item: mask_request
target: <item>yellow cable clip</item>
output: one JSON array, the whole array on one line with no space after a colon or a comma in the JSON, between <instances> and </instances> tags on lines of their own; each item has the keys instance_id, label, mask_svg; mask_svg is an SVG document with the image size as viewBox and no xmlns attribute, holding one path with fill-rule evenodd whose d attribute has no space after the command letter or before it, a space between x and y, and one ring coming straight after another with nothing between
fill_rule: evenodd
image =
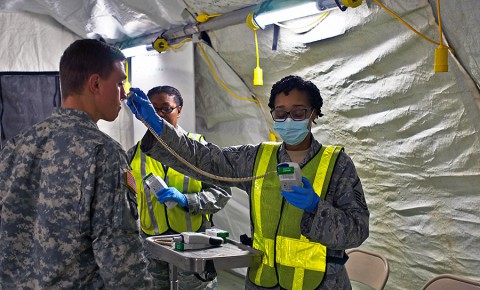
<instances>
[{"instance_id":1,"label":"yellow cable clip","mask_svg":"<svg viewBox=\"0 0 480 290\"><path fill-rule=\"evenodd\" d=\"M211 18L217 17L221 15L222 14L212 14L210 15L203 13L196 16L196 21L200 23L203 23L207 21Z\"/></svg>"},{"instance_id":2,"label":"yellow cable clip","mask_svg":"<svg viewBox=\"0 0 480 290\"><path fill-rule=\"evenodd\" d=\"M341 0L342 4L347 7L354 8L355 8L361 5L362 4L362 0Z\"/></svg>"},{"instance_id":3,"label":"yellow cable clip","mask_svg":"<svg viewBox=\"0 0 480 290\"><path fill-rule=\"evenodd\" d=\"M169 46L167 42L164 38L157 37L157 39L152 43L152 47L157 51L160 53L165 52L169 47Z\"/></svg>"},{"instance_id":4,"label":"yellow cable clip","mask_svg":"<svg viewBox=\"0 0 480 290\"><path fill-rule=\"evenodd\" d=\"M246 22L247 26L252 30L255 30L253 31L260 29L260 28L256 23L254 19L254 13L250 13L247 15Z\"/></svg>"}]
</instances>

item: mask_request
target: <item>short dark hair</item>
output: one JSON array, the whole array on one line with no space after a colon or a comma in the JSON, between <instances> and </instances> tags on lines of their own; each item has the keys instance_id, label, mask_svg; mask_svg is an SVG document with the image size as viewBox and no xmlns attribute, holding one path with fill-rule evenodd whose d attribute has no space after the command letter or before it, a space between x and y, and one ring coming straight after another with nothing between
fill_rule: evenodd
<instances>
[{"instance_id":1,"label":"short dark hair","mask_svg":"<svg viewBox=\"0 0 480 290\"><path fill-rule=\"evenodd\" d=\"M272 87L269 100L268 105L270 109L274 109L274 105L275 99L278 94L283 92L286 96L294 89L307 93L309 97L312 108L315 109L319 117L324 116L321 112L321 108L323 104L323 100L320 94L320 92L316 85L309 81L305 80L298 76L289 75L283 78L279 81L275 83Z\"/></svg>"},{"instance_id":2,"label":"short dark hair","mask_svg":"<svg viewBox=\"0 0 480 290\"><path fill-rule=\"evenodd\" d=\"M150 99L154 94L165 93L170 96L173 96L175 102L177 106L183 107L183 99L178 89L175 88L170 86L158 86L153 88L148 91L147 95Z\"/></svg>"},{"instance_id":3,"label":"short dark hair","mask_svg":"<svg viewBox=\"0 0 480 290\"><path fill-rule=\"evenodd\" d=\"M62 99L72 94L80 94L84 86L90 75L97 73L103 78L107 78L113 70L115 61L123 61L126 59L123 53L118 49L102 41L91 39L81 39L72 43L64 52L60 61L60 76Z\"/></svg>"}]
</instances>

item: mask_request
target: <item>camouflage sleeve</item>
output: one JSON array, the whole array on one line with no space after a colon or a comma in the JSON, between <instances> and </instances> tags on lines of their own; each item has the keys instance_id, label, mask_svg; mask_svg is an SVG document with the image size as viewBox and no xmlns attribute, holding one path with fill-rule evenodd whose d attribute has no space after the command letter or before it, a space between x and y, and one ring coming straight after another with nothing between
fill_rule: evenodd
<instances>
[{"instance_id":1,"label":"camouflage sleeve","mask_svg":"<svg viewBox=\"0 0 480 290\"><path fill-rule=\"evenodd\" d=\"M176 131L168 122L164 122L161 138L179 155L192 164L206 172L219 176L233 178L251 176L257 151L259 145L248 145L234 146L222 148L212 143L203 144L189 138L180 132ZM191 177L204 182L221 186L231 187L234 186L247 191L251 186L251 182L237 182L221 181L207 177L190 168L185 165L163 147L148 130L142 140L141 150L147 155L180 172Z\"/></svg>"},{"instance_id":2,"label":"camouflage sleeve","mask_svg":"<svg viewBox=\"0 0 480 290\"><path fill-rule=\"evenodd\" d=\"M231 189L228 187L221 187L211 184L203 182L202 185L202 190L196 194L186 195L188 203L189 212L193 214L213 214L219 211L224 207L231 197ZM203 136L200 136L199 142L204 145L208 144Z\"/></svg>"},{"instance_id":3,"label":"camouflage sleeve","mask_svg":"<svg viewBox=\"0 0 480 290\"><path fill-rule=\"evenodd\" d=\"M100 148L96 156L95 164L90 167L90 172L94 179L93 183L88 182L94 186L94 197L91 205L92 209L91 221L93 248L96 262L100 270L100 274L107 289L150 289L150 282L147 278L146 267L142 244L139 235L139 230L134 216L134 207L129 201L129 190L127 186L127 166L125 153L119 150L117 155L109 149Z\"/></svg>"},{"instance_id":4,"label":"camouflage sleeve","mask_svg":"<svg viewBox=\"0 0 480 290\"><path fill-rule=\"evenodd\" d=\"M213 185L206 183L202 183L202 190L195 194L190 194L184 195L187 197L189 212L193 214L213 214L217 212L223 208L227 203L231 197L231 189L228 187L221 187Z\"/></svg>"},{"instance_id":5,"label":"camouflage sleeve","mask_svg":"<svg viewBox=\"0 0 480 290\"><path fill-rule=\"evenodd\" d=\"M338 157L326 196L325 201L320 201L316 210L312 213L305 212L303 216L301 226L302 234L308 238L323 244L329 249L342 250L360 246L367 238L369 234L369 213L365 199L361 183L352 160L343 151Z\"/></svg>"}]
</instances>

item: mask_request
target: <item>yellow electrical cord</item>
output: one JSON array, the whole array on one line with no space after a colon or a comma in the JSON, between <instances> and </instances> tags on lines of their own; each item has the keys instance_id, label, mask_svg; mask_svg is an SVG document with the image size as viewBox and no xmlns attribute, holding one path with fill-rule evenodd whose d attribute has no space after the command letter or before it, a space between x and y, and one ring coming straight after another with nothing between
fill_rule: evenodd
<instances>
[{"instance_id":1,"label":"yellow electrical cord","mask_svg":"<svg viewBox=\"0 0 480 290\"><path fill-rule=\"evenodd\" d=\"M254 70L253 85L258 86L263 86L263 71L260 65L259 49L258 42L257 33L257 29L255 29L254 31L253 29L254 35L255 46L256 56L256 66Z\"/></svg>"},{"instance_id":2,"label":"yellow electrical cord","mask_svg":"<svg viewBox=\"0 0 480 290\"><path fill-rule=\"evenodd\" d=\"M254 32L255 51L256 53L256 66L257 68L260 67L260 61L259 52L258 41L257 34L257 30L253 30Z\"/></svg>"},{"instance_id":3,"label":"yellow electrical cord","mask_svg":"<svg viewBox=\"0 0 480 290\"><path fill-rule=\"evenodd\" d=\"M212 74L217 82L233 97L239 100L241 100L255 103L256 105L260 107L261 111L264 112L263 106L262 105L260 101L256 99L251 99L240 96L235 93L229 88L225 85L223 81L219 78L209 58L205 52L201 44L197 42L197 46L205 59L207 63ZM273 132L269 129L269 140L272 141L277 141L276 137Z\"/></svg>"},{"instance_id":4,"label":"yellow electrical cord","mask_svg":"<svg viewBox=\"0 0 480 290\"><path fill-rule=\"evenodd\" d=\"M192 40L192 38L187 37L183 39L178 43L175 45L170 46L167 41L166 39L159 37L152 42L152 46L157 52L161 53L166 51L169 49L173 50L178 48L182 46L186 41Z\"/></svg>"},{"instance_id":5,"label":"yellow electrical cord","mask_svg":"<svg viewBox=\"0 0 480 290\"><path fill-rule=\"evenodd\" d=\"M198 173L209 178L221 181L230 182L245 182L252 181L258 179L264 178L266 176L277 172L275 171L271 171L261 175L255 176L236 178L218 176L202 170L202 169L198 168L186 160L171 148L153 129L143 118L140 114L139 111L134 102L132 102L135 109L140 120L148 129L165 149L181 162L189 168ZM130 93L128 97L132 97Z\"/></svg>"},{"instance_id":6,"label":"yellow electrical cord","mask_svg":"<svg viewBox=\"0 0 480 290\"><path fill-rule=\"evenodd\" d=\"M410 29L415 33L424 39L434 44L439 45L444 45L440 42L438 42L427 37L416 30L399 16L396 13L389 9L385 6L378 0L372 0L375 2L382 8L385 10ZM454 50L450 47L449 46L445 46L453 55L455 54ZM441 34L440 14L439 12L439 29L439 30ZM437 10L439 11L439 0L437 0ZM440 33L440 41L442 41L442 38Z\"/></svg>"},{"instance_id":7,"label":"yellow electrical cord","mask_svg":"<svg viewBox=\"0 0 480 290\"><path fill-rule=\"evenodd\" d=\"M436 1L437 5L437 14L438 20L439 40L439 44L443 44L443 35L441 21L440 4L440 0L438 0Z\"/></svg>"},{"instance_id":8,"label":"yellow electrical cord","mask_svg":"<svg viewBox=\"0 0 480 290\"><path fill-rule=\"evenodd\" d=\"M245 101L252 102L256 104L260 107L262 107L261 103L257 100L255 99L251 99L240 96L236 94L229 88L225 85L223 81L220 80L215 70L214 69L212 64L210 60L203 49L202 45L199 43L197 43L197 47L199 48L207 63L212 73L212 74L218 83L232 96L237 99Z\"/></svg>"},{"instance_id":9,"label":"yellow electrical cord","mask_svg":"<svg viewBox=\"0 0 480 290\"><path fill-rule=\"evenodd\" d=\"M256 66L254 70L253 81L253 85L258 86L263 86L263 71L261 67L260 66L259 55L258 42L257 35L256 31L260 28L256 23L254 19L254 13L249 13L246 18L246 23L249 28L254 31L254 37L256 52Z\"/></svg>"},{"instance_id":10,"label":"yellow electrical cord","mask_svg":"<svg viewBox=\"0 0 480 290\"><path fill-rule=\"evenodd\" d=\"M443 39L442 24L441 19L440 4L440 0L437 0L437 9L439 32L439 36L440 42L439 46L435 49L434 58L434 71L435 73L440 72L448 72L448 52L447 48L443 43Z\"/></svg>"},{"instance_id":11,"label":"yellow electrical cord","mask_svg":"<svg viewBox=\"0 0 480 290\"><path fill-rule=\"evenodd\" d=\"M279 23L273 23L276 25L283 28L293 30L300 29L312 26L322 21L328 15L329 11L325 11L315 20L312 22L308 24L296 27L297 26L289 26Z\"/></svg>"},{"instance_id":12,"label":"yellow electrical cord","mask_svg":"<svg viewBox=\"0 0 480 290\"><path fill-rule=\"evenodd\" d=\"M187 41L192 40L192 38L184 38L184 39L175 45L170 46L169 44L168 48L171 49L176 49L180 47Z\"/></svg>"}]
</instances>

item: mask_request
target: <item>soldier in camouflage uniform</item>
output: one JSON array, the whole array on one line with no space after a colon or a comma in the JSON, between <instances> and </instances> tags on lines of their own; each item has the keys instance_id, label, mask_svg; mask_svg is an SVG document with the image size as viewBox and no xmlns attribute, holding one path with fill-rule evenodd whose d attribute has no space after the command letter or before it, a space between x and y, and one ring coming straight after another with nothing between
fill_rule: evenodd
<instances>
[{"instance_id":1,"label":"soldier in camouflage uniform","mask_svg":"<svg viewBox=\"0 0 480 290\"><path fill-rule=\"evenodd\" d=\"M362 187L353 162L347 154L340 149L331 168L330 180L326 182L326 186L318 188L316 175L302 178L303 187L294 187L291 192L280 189L279 181L269 176L255 181L234 183L233 185L244 190L249 194L252 223L253 246L264 251L263 261L250 266L246 281L246 289L352 289L344 264L346 260L345 249L361 246L369 234L369 214ZM295 76L286 76L272 87L269 103L274 121L274 128L285 142L269 147L268 142L257 145L246 145L221 148L211 143L204 145L186 138L166 122L159 126L152 126L153 130L175 150L178 154L197 167L213 174L229 177L244 177L256 175L259 167L271 165L271 161L261 163L265 148L273 148L273 170L278 162L298 162L304 175L310 173L306 170L314 160L318 160L318 155L331 147L320 144L311 133L311 123L318 117L322 117L321 108L323 102L317 87L312 83ZM165 164L181 169L186 174L205 181L222 183L205 177L184 166L161 145L149 131L142 139L142 151ZM126 101L137 117L142 116L151 124L154 114L151 106L141 90L133 89L135 96ZM289 247L282 247L290 240L295 242L288 244L295 250L305 244L316 249L318 245L326 247L321 264L316 254L320 257L321 250L312 254L306 247L302 255L291 255ZM263 214L262 226L274 223L274 236L269 240L257 233L263 234L258 226L259 213ZM274 184L272 192L262 192L265 187L261 182ZM284 231L284 226L296 234L294 236ZM284 262L296 263L301 265L293 267ZM268 251L269 244L273 246L273 253ZM311 258L302 265L302 259ZM296 218L292 225L291 216ZM319 199L320 191L325 191ZM304 274L310 279L302 279ZM316 270L310 272L310 266ZM318 271L319 266L323 266L322 270ZM318 168L317 172L326 170ZM265 200L263 195L270 197ZM280 218L289 215L284 219Z\"/></svg>"},{"instance_id":2,"label":"soldier in camouflage uniform","mask_svg":"<svg viewBox=\"0 0 480 290\"><path fill-rule=\"evenodd\" d=\"M119 50L99 40L76 40L65 51L60 62L60 72L62 95L62 107L55 110L51 116L11 139L0 153L0 289L151 289L151 282L146 273L146 262L135 218L134 193L136 187L128 167L126 155L120 144L99 130L96 123L99 119L113 122L121 108L121 100L127 97L122 85L126 77L123 67L124 56Z\"/></svg>"}]
</instances>

